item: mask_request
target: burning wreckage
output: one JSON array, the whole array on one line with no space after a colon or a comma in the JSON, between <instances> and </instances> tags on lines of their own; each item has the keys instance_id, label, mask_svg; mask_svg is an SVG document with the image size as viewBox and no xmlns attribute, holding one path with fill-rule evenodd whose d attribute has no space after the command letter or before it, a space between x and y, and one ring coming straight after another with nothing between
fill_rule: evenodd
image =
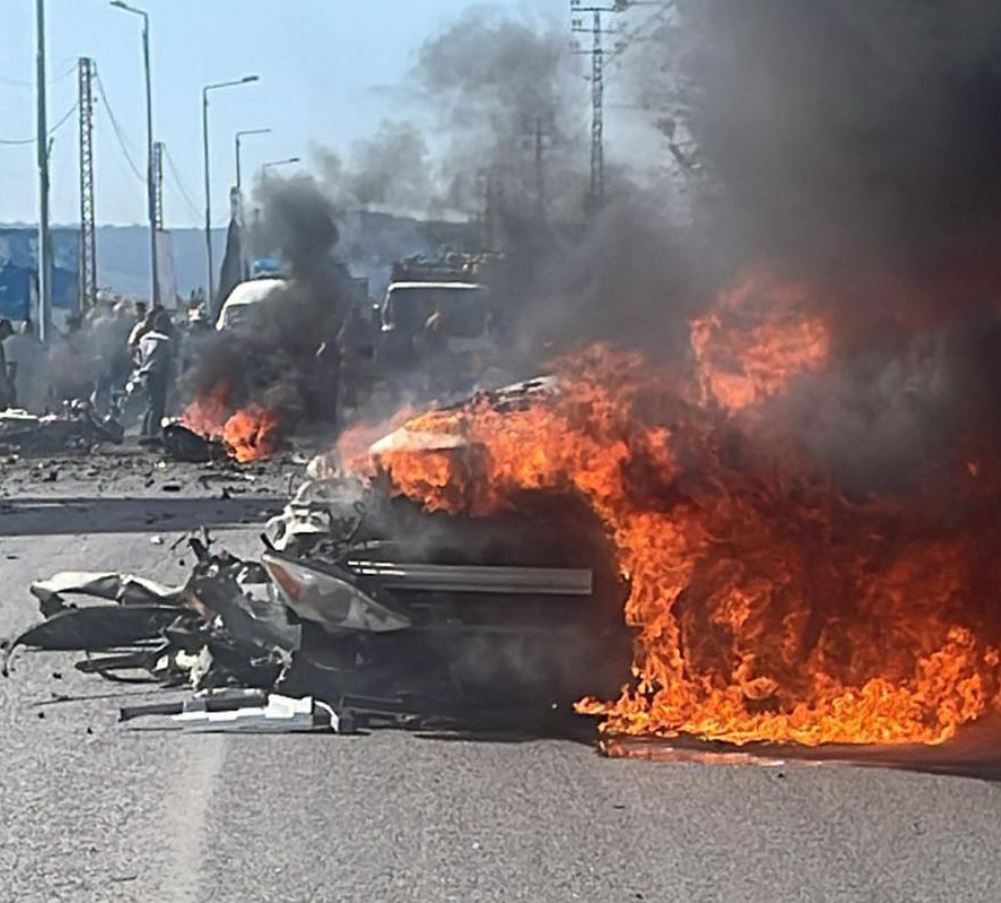
<instances>
[{"instance_id":1,"label":"burning wreckage","mask_svg":"<svg viewBox=\"0 0 1001 903\"><path fill-rule=\"evenodd\" d=\"M628 675L630 638L620 615L625 592L600 522L583 509L543 495L516 511L482 518L431 512L392 491L389 474L379 463L387 448L410 438L404 429L372 447L372 478L342 477L304 483L281 515L267 524L260 561L245 561L215 548L206 534L189 540L198 561L184 585L167 587L132 575L67 572L31 586L46 620L11 641L8 658L18 646L88 653L78 669L116 679L151 678L168 687L191 687L197 692L193 702L124 709L121 717L173 714L190 729L213 726L193 719L196 712L228 729L317 726L342 730L359 723L552 729L568 719L577 698L615 693ZM541 381L490 395L498 409L522 404L548 386ZM438 448L428 436L405 453L475 455L445 435ZM306 698L305 709L290 707L289 698ZM97 603L75 604L81 596Z\"/></svg>"},{"instance_id":2,"label":"burning wreckage","mask_svg":"<svg viewBox=\"0 0 1001 903\"><path fill-rule=\"evenodd\" d=\"M251 720L267 721L267 709L217 694L224 687L279 693L279 712L314 723L319 702L328 707L324 723L548 726L569 711L599 717L602 746L609 755L682 756L687 738L738 755L789 755L936 766L955 754L957 742L996 722L1001 700L1001 631L994 613L1001 471L988 446L969 441L917 467L922 485L845 492L817 451L779 429L798 384L818 406L834 353L829 326L810 303L808 290L750 273L691 324L689 367L654 363L642 354L594 346L557 363L554 376L414 416L374 444L371 430L350 429L338 443L339 477L307 483L267 530L261 561L243 561L195 539L199 562L186 584L168 589L117 575L64 575L33 587L47 620L16 639L13 646L87 650L81 669L116 676L144 670L168 685L191 685L203 695L180 714L193 723L216 707L242 706ZM72 591L114 600L115 604L73 609L65 600ZM945 487L952 501L948 518L936 502Z\"/></svg>"}]
</instances>

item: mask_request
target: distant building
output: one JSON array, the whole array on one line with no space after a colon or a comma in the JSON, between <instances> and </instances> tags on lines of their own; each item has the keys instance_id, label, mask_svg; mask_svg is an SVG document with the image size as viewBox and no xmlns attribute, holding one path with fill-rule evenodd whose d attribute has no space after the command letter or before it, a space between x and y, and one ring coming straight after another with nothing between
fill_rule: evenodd
<instances>
[{"instance_id":1,"label":"distant building","mask_svg":"<svg viewBox=\"0 0 1001 903\"><path fill-rule=\"evenodd\" d=\"M0 316L21 321L28 317L37 321L37 230L31 227L0 227ZM54 312L66 315L75 311L78 305L77 249L78 237L77 229L52 229L54 259L53 272L52 301Z\"/></svg>"}]
</instances>

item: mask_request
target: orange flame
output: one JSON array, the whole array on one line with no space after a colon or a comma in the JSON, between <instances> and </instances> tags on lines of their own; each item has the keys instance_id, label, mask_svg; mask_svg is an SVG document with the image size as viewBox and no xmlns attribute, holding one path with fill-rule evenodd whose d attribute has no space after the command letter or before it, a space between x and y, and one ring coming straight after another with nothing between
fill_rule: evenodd
<instances>
[{"instance_id":1,"label":"orange flame","mask_svg":"<svg viewBox=\"0 0 1001 903\"><path fill-rule=\"evenodd\" d=\"M980 532L952 529L917 499L880 499L852 504L837 493L803 454L787 457L739 430L726 409L743 409L780 392L796 374L821 367L829 349L822 323L798 310L800 290L781 291L739 330L728 321L751 295L742 288L723 297L720 309L693 324L693 344L701 365L699 402L670 375L637 356L596 347L559 365L560 389L519 410L497 411L484 396L459 409L429 412L407 423L399 442L379 443L369 465L385 472L396 490L437 509L484 515L510 506L524 489L555 490L584 497L605 523L617 549L618 567L631 586L624 617L636 632L632 682L617 701L582 700L579 711L603 715L606 734L674 736L683 733L740 744L756 741L823 743L940 743L999 703L999 652L980 625L984 591L994 587L985 574L1001 529ZM742 352L724 378L719 367L736 349Z\"/></svg>"},{"instance_id":2,"label":"orange flame","mask_svg":"<svg viewBox=\"0 0 1001 903\"><path fill-rule=\"evenodd\" d=\"M270 457L279 449L281 438L281 422L277 412L257 404L252 404L234 411L229 402L230 389L228 383L222 381L210 391L194 400L187 408L181 418L181 422L191 430L209 438L221 440L230 456L243 463Z\"/></svg>"},{"instance_id":3,"label":"orange flame","mask_svg":"<svg viewBox=\"0 0 1001 903\"><path fill-rule=\"evenodd\" d=\"M350 470L362 469L370 446L377 440L401 426L416 414L416 410L408 404L386 419L379 421L364 421L350 425L341 432L336 444L336 456L340 465Z\"/></svg>"},{"instance_id":4,"label":"orange flame","mask_svg":"<svg viewBox=\"0 0 1001 903\"><path fill-rule=\"evenodd\" d=\"M691 325L691 343L698 367L702 403L714 403L731 410L743 409L780 393L793 377L822 369L830 353L830 337L823 320L809 312L810 294L804 286L779 282L772 274L748 273L729 291L723 294L711 312L694 320Z\"/></svg>"}]
</instances>

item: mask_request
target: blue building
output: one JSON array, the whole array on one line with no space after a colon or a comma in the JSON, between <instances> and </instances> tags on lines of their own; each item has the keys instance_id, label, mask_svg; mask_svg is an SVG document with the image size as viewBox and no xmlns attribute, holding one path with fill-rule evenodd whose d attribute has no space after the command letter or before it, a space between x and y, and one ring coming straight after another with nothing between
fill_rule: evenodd
<instances>
[{"instance_id":1,"label":"blue building","mask_svg":"<svg viewBox=\"0 0 1001 903\"><path fill-rule=\"evenodd\" d=\"M37 230L30 227L0 227L0 316L16 320L37 319ZM64 228L52 230L53 254L53 271L52 302L54 311L68 314L76 311L78 306L78 285L77 266L78 230Z\"/></svg>"}]
</instances>

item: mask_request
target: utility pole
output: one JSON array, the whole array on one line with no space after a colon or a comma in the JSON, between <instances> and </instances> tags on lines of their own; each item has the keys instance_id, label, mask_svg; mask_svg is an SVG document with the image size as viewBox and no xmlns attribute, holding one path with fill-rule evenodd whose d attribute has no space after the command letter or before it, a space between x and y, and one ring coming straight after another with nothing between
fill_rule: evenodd
<instances>
[{"instance_id":1,"label":"utility pole","mask_svg":"<svg viewBox=\"0 0 1001 903\"><path fill-rule=\"evenodd\" d=\"M617 2L614 6L583 6L580 0L571 0L571 13L591 13L591 25L587 26L583 18L572 18L572 29L573 33L588 34L592 36L591 50L577 51L591 57L591 92L592 108L590 186L587 205L589 212L597 212L604 204L605 195L604 172L604 67L606 52L603 45L603 36L614 32L604 29L602 19L602 13L614 13L622 11L629 5Z\"/></svg>"},{"instance_id":2,"label":"utility pole","mask_svg":"<svg viewBox=\"0 0 1001 903\"><path fill-rule=\"evenodd\" d=\"M153 157L154 197L154 227L158 235L165 230L164 217L163 188L163 172L164 142L156 141L153 146L154 153Z\"/></svg>"},{"instance_id":3,"label":"utility pole","mask_svg":"<svg viewBox=\"0 0 1001 903\"><path fill-rule=\"evenodd\" d=\"M48 341L51 327L52 251L49 218L49 150L46 103L45 28L45 0L36 0L37 49L36 53L37 159L39 178L38 282L38 334L42 341Z\"/></svg>"},{"instance_id":4,"label":"utility pole","mask_svg":"<svg viewBox=\"0 0 1001 903\"><path fill-rule=\"evenodd\" d=\"M498 227L498 220L505 205L505 198L506 190L503 176L500 168L495 165L491 165L480 171L479 175L483 183L484 201L481 241L483 246L483 250L494 251L503 250L499 247L500 239Z\"/></svg>"},{"instance_id":5,"label":"utility pole","mask_svg":"<svg viewBox=\"0 0 1001 903\"><path fill-rule=\"evenodd\" d=\"M553 116L546 117L541 115L532 116L526 114L522 119L523 148L532 150L534 157L534 185L536 218L540 223L545 221L546 215L545 154Z\"/></svg>"},{"instance_id":6,"label":"utility pole","mask_svg":"<svg viewBox=\"0 0 1001 903\"><path fill-rule=\"evenodd\" d=\"M590 198L594 209L600 209L604 204L604 157L603 134L604 126L603 105L604 83L604 53L602 45L602 34L601 11L596 9L593 13L592 83L591 171L590 176Z\"/></svg>"},{"instance_id":7,"label":"utility pole","mask_svg":"<svg viewBox=\"0 0 1001 903\"><path fill-rule=\"evenodd\" d=\"M161 305L159 278L158 231L157 225L153 127L149 27L149 16L143 12L143 29L142 33L144 64L147 124L147 181L149 216L151 239L150 253L151 261L152 304L155 308Z\"/></svg>"},{"instance_id":8,"label":"utility pole","mask_svg":"<svg viewBox=\"0 0 1001 903\"><path fill-rule=\"evenodd\" d=\"M79 284L78 299L81 310L85 310L95 305L97 290L96 257L96 232L94 192L93 113L94 113L93 82L96 72L96 64L91 58L81 57L78 62L79 122L80 227L79 244Z\"/></svg>"},{"instance_id":9,"label":"utility pole","mask_svg":"<svg viewBox=\"0 0 1001 903\"><path fill-rule=\"evenodd\" d=\"M588 206L590 212L597 212L604 205L605 195L604 164L604 85L606 57L615 57L622 53L632 39L620 40L612 50L605 49L603 37L607 35L622 36L621 29L604 27L602 17L604 13L614 14L625 13L636 7L658 7L664 13L674 5L672 0L615 0L611 6L583 5L583 0L570 0L571 14L591 13L591 25L587 26L585 18L571 18L573 33L590 34L592 38L591 50L577 50L581 54L591 56L591 94L592 106L590 187Z\"/></svg>"}]
</instances>

